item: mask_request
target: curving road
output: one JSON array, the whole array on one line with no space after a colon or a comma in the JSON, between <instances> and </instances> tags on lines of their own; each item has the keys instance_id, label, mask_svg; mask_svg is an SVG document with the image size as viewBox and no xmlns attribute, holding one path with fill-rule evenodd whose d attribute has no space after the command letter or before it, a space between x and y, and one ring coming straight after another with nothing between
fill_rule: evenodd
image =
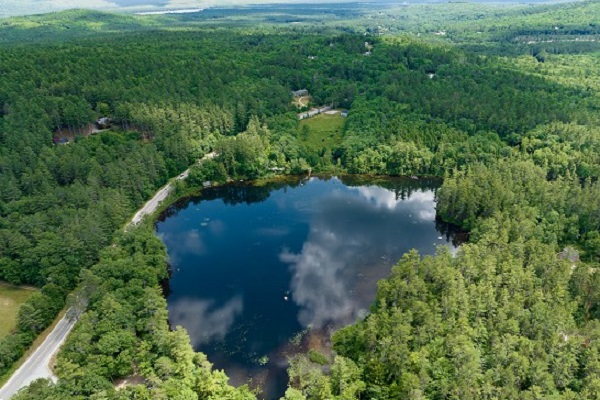
<instances>
[{"instance_id":1,"label":"curving road","mask_svg":"<svg viewBox=\"0 0 600 400\"><path fill-rule=\"evenodd\" d=\"M155 212L159 204L166 199L171 192L172 188L171 183L168 183L156 193L154 197L147 202L134 216L128 225L136 225L141 222L144 217ZM190 169L189 168L183 172L174 179L176 180L182 180L186 179L189 174ZM197 162L200 163L206 160L214 158L217 154L214 152L212 152L207 154Z\"/></svg>"},{"instance_id":2,"label":"curving road","mask_svg":"<svg viewBox=\"0 0 600 400\"><path fill-rule=\"evenodd\" d=\"M68 335L73 328L76 322L76 318L72 318L66 317L72 313L68 310L64 317L62 318L44 341L26 361L17 369L6 383L0 390L0 400L8 400L20 389L37 379L44 378L56 381L56 378L50 368L50 362L52 358L58 351ZM171 183L168 183L155 194L134 216L127 226L139 224L145 216L153 213L161 202L165 200L171 192L172 188ZM189 173L189 168L174 179L181 180L186 179ZM212 152L204 156L199 162L216 157L216 153Z\"/></svg>"},{"instance_id":3,"label":"curving road","mask_svg":"<svg viewBox=\"0 0 600 400\"><path fill-rule=\"evenodd\" d=\"M134 216L128 225L136 225L141 222L144 217L154 212L157 208L160 203L166 199L171 192L172 188L171 183L169 183L159 190L152 199L149 200ZM178 180L185 179L190 171L186 170L176 178Z\"/></svg>"}]
</instances>

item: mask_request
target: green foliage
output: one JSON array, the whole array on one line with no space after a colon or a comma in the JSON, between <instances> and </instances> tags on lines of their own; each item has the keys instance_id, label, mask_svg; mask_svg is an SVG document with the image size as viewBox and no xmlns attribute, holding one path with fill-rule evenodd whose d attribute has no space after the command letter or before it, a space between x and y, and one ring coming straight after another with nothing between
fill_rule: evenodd
<instances>
[{"instance_id":1,"label":"green foliage","mask_svg":"<svg viewBox=\"0 0 600 400\"><path fill-rule=\"evenodd\" d=\"M0 309L0 320L4 321L0 329L0 339L9 334L16 327L16 319L20 306L35 292L29 288L21 288L8 285L0 282L0 303L2 306Z\"/></svg>"},{"instance_id":2,"label":"green foliage","mask_svg":"<svg viewBox=\"0 0 600 400\"><path fill-rule=\"evenodd\" d=\"M51 295L47 294L43 291L34 293L20 309L17 318L17 326L19 331L24 332L30 332L37 334L50 324L54 317L63 306L64 292Z\"/></svg>"},{"instance_id":3,"label":"green foliage","mask_svg":"<svg viewBox=\"0 0 600 400\"><path fill-rule=\"evenodd\" d=\"M498 242L497 232L490 233L476 244L463 245L456 258L446 251L434 257L421 258L416 252L408 253L394 269L390 278L381 282L375 303L366 320L336 333L333 338L335 350L363 367L362 378L366 383L366 397L391 398L493 398L518 399L539 397L572 398L572 391L582 393L593 388L593 375L574 373L585 370L591 349L585 345L597 333L592 333L596 322L577 325L572 315L578 299L569 295L570 265L555 258L552 249L535 241Z\"/></svg>"},{"instance_id":4,"label":"green foliage","mask_svg":"<svg viewBox=\"0 0 600 400\"><path fill-rule=\"evenodd\" d=\"M322 353L316 350L312 349L308 351L308 356L310 361L319 365L325 365L329 364L329 359Z\"/></svg>"},{"instance_id":5,"label":"green foliage","mask_svg":"<svg viewBox=\"0 0 600 400\"><path fill-rule=\"evenodd\" d=\"M269 132L266 126L261 126L257 118L253 117L250 121L246 131L235 136L222 138L215 148L218 155L217 159L222 162L226 172L232 176L253 179L259 178L266 173L269 165L269 144L268 140Z\"/></svg>"},{"instance_id":6,"label":"green foliage","mask_svg":"<svg viewBox=\"0 0 600 400\"><path fill-rule=\"evenodd\" d=\"M200 187L206 181L222 183L227 180L227 172L223 164L213 160L207 160L191 168L189 176L186 180L186 184L193 187Z\"/></svg>"},{"instance_id":7,"label":"green foliage","mask_svg":"<svg viewBox=\"0 0 600 400\"><path fill-rule=\"evenodd\" d=\"M212 150L218 156L191 168L188 185L233 178L254 179L273 172L302 173L315 169L371 174L445 176L438 194L438 216L470 230L470 241L455 257L447 252L423 259L414 252L407 255L381 284L369 317L338 332L332 338L337 355L329 368L318 352L292 360L287 399L471 399L598 398L599 281L596 269L600 256L598 88L597 55L566 56L561 53L587 53L595 48L597 3L583 2L567 6L515 7L457 4L390 7L375 15L362 5L332 6L330 11L311 11L298 4L278 13L268 9L251 18L270 24L257 30L212 28L216 20L243 26L232 9L187 16L150 18L75 11L3 22L0 66L0 280L43 287L26 301L18 314L18 330L0 340L0 374L8 369L64 304L67 293L81 283L69 302L87 309L57 360L58 386L41 380L17 396L21 399L129 398L248 399L255 397L246 387L232 388L223 372L213 372L205 356L194 352L183 329L169 330L165 302L158 283L166 277L166 249L147 227L117 233L133 212L159 187ZM307 87L315 103L350 108L348 119L323 116L299 123L289 91ZM99 115L112 118L113 130L88 137L81 135ZM580 249L582 261L570 263L555 255L568 243ZM115 391L112 380L132 375L141 376L143 383ZM76 139L68 145L52 146L52 135L64 131ZM296 22L299 16L320 26L281 28L278 24ZM380 32L423 32L421 38L379 36Z\"/></svg>"},{"instance_id":8,"label":"green foliage","mask_svg":"<svg viewBox=\"0 0 600 400\"><path fill-rule=\"evenodd\" d=\"M35 338L35 334L31 332L21 333L23 332L19 332L3 337L0 341L0 371L6 371L10 369L13 363L17 361L22 355Z\"/></svg>"},{"instance_id":9,"label":"green foliage","mask_svg":"<svg viewBox=\"0 0 600 400\"><path fill-rule=\"evenodd\" d=\"M253 399L254 395L244 386L236 389L227 384L227 378L220 372L211 370L211 365L204 355L193 351L187 333L181 328L170 331L167 319L166 303L158 283L166 277L166 250L162 243L148 227L138 227L119 234L114 245L107 248L103 251L98 264L82 274L82 279L88 288L89 303L88 308L64 345L57 361L56 372L60 379L59 386L38 382L19 395L22 399L37 398L87 398L103 393L104 398L116 399L140 396L144 398L218 399L222 398L241 399ZM115 379L129 376L135 373L143 378L144 384L128 387L123 394L115 390L111 382Z\"/></svg>"},{"instance_id":10,"label":"green foliage","mask_svg":"<svg viewBox=\"0 0 600 400\"><path fill-rule=\"evenodd\" d=\"M341 144L345 119L339 113L334 115L321 114L311 118L300 121L298 135L300 145L306 147L304 151L305 157L311 161L311 165L328 165L333 162L332 157L333 154Z\"/></svg>"},{"instance_id":11,"label":"green foliage","mask_svg":"<svg viewBox=\"0 0 600 400\"><path fill-rule=\"evenodd\" d=\"M314 361L302 356L298 356L290 361L290 367L288 371L291 387L286 391L285 400L308 399L319 399L352 400L359 399L365 389L365 384L361 379L361 370L352 360L340 356L336 356L331 367L330 377L324 374L322 368L315 365ZM313 358L314 351L309 354L309 358Z\"/></svg>"}]
</instances>

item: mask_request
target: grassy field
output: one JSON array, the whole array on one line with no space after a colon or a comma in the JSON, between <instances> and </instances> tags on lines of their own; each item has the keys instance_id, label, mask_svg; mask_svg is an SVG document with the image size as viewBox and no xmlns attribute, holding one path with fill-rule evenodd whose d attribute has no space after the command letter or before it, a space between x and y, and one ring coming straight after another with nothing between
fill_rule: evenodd
<instances>
[{"instance_id":1,"label":"grassy field","mask_svg":"<svg viewBox=\"0 0 600 400\"><path fill-rule=\"evenodd\" d=\"M0 325L0 338L5 336L15 327L17 315L20 305L26 301L28 297L34 293L35 290L16 287L0 282L0 321L3 321Z\"/></svg>"},{"instance_id":2,"label":"grassy field","mask_svg":"<svg viewBox=\"0 0 600 400\"><path fill-rule=\"evenodd\" d=\"M324 148L331 149L341 143L343 127L345 122L345 118L341 117L340 112L334 115L322 114L301 121L299 127L299 138L302 144L313 151L318 152Z\"/></svg>"}]
</instances>

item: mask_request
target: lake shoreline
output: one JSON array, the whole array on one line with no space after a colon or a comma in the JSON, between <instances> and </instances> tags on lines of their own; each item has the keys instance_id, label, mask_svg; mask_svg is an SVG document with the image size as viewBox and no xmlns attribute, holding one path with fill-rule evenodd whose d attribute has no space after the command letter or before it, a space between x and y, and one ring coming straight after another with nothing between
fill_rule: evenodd
<instances>
[{"instance_id":1,"label":"lake shoreline","mask_svg":"<svg viewBox=\"0 0 600 400\"><path fill-rule=\"evenodd\" d=\"M324 173L319 173L295 175L279 175L251 180L231 180L222 183L212 182L210 187L241 186L259 187L274 183L279 183L294 182L298 180L307 180L313 177L321 179L327 179L338 178L344 182L350 182L354 185L383 182L393 180L411 182L429 182L441 185L443 182L443 178L438 176L403 176L381 175L358 174L342 173ZM178 206L184 203L190 199L202 196L203 191L208 188L201 186L186 187L181 193L175 190L164 200L148 218L154 226L163 219L165 214L169 208Z\"/></svg>"},{"instance_id":2,"label":"lake shoreline","mask_svg":"<svg viewBox=\"0 0 600 400\"><path fill-rule=\"evenodd\" d=\"M288 176L256 181L237 181L200 189L196 196L183 196L170 203L156 220L156 232L166 245L170 258L170 280L163 286L169 306L169 322L171 326L190 324L187 328L197 351L207 352L201 345L207 339L226 340L228 333L204 330L204 336L197 334L207 325L218 326L239 319L256 297L267 297L279 310L273 315L282 315L290 312L288 303L299 303L291 308L296 310L320 307L313 301L314 295L305 296L294 289L305 279L317 282L345 282L344 297L334 297L324 301L329 305L346 304L345 296L362 299L361 305L339 311L338 322L328 320L329 316L295 316L298 311L292 312L285 323L267 323L272 328L288 324L288 334L279 334L278 344L268 350L260 340L249 353L236 344L234 350L224 350L238 358L234 365L221 356L216 357L214 348L207 354L217 369L225 369L233 384L248 383L244 367L255 372L250 375L266 392L280 396L288 358L312 350L331 358L330 336L332 332L365 316L374 298L377 281L388 276L392 265L410 248L411 236L418 236L416 225L410 225L410 233L393 238L402 223L416 223L416 219L426 221L431 230L425 254L432 254L436 244L449 243L452 247L453 229L440 229L444 224L436 218L434 204L436 191L442 179L415 179L407 177L396 177L317 174L310 177ZM300 241L295 245L286 240L275 245L275 257L269 256L253 268L251 260L260 256L264 242L272 241L271 235L287 235L286 217L278 213L293 205L308 213L302 225ZM217 265L226 270L235 264L245 265L244 270L258 268L257 273L226 283L223 277L199 274L196 265ZM270 290L240 289L241 282L253 281L254 275L263 276L257 283L270 282L276 269L284 268L282 281ZM272 203L284 208L263 214L240 217L241 224L227 219L230 214L256 207L263 209ZM333 275L319 275L327 272L312 269L306 262L316 248L326 265L336 265ZM234 343L259 340L253 332L265 317L258 316L242 324L244 335ZM305 202L316 196L328 198L327 215ZM279 268L261 272L260 267L269 259L286 261ZM211 260L187 262L181 261L209 251L218 252ZM227 246L210 240L210 230L225 232ZM233 246L240 253L250 250L242 261L228 261ZM182 284L211 281L205 289L183 289ZM284 201L291 192L300 192L313 190L295 201ZM357 245L351 218L361 221ZM209 292L221 287L217 292L230 293L224 297L210 299ZM395 210L407 201L410 208L395 216ZM239 238L239 231L246 228L263 234L250 233ZM191 254L181 252L181 247L194 244ZM378 272L373 275L360 272L364 268L373 269ZM322 234L331 231L340 239L332 242L331 236ZM204 323L190 322L190 318L206 319ZM371 252L372 258L355 263ZM176 230L161 230L169 223ZM400 243L404 247L385 254ZM235 277L240 273L232 271L224 275ZM217 343L218 348L226 349L228 345ZM422 201L429 205L424 209L419 208ZM268 373L262 366L273 365ZM210 204L213 210L201 211ZM195 275L181 278L190 271ZM345 201L340 192L350 196ZM360 203L366 211L355 208ZM331 196L324 192L328 186ZM302 332L298 340L291 340ZM328 292L324 287L319 293ZM386 228L378 228L382 222ZM309 318L318 318L311 323Z\"/></svg>"}]
</instances>

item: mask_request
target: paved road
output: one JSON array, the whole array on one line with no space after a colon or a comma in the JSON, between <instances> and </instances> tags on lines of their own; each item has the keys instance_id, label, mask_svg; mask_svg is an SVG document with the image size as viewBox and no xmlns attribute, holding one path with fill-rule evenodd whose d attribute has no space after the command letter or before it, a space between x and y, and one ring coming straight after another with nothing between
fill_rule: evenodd
<instances>
[{"instance_id":1,"label":"paved road","mask_svg":"<svg viewBox=\"0 0 600 400\"><path fill-rule=\"evenodd\" d=\"M152 199L151 199L135 214L133 218L128 225L136 225L141 222L144 217L154 212L162 201L167 198L173 188L169 182L168 184L159 190ZM190 170L186 170L185 172L179 175L176 179L180 180L186 178Z\"/></svg>"},{"instance_id":2,"label":"paved road","mask_svg":"<svg viewBox=\"0 0 600 400\"><path fill-rule=\"evenodd\" d=\"M10 379L0 390L0 400L8 400L12 396L20 389L24 387L34 380L41 378L45 378L57 381L49 366L53 355L57 353L60 347L74 326L76 321L75 319L71 320L65 316L60 321L42 344L24 363L20 368L15 371ZM134 216L128 225L137 225L145 216L154 212L158 206L171 193L172 187L170 182L156 193L154 197L145 204ZM186 179L189 173L189 168L174 179L181 180ZM216 153L212 152L204 156L199 162L216 157ZM71 310L68 310L66 315L69 315Z\"/></svg>"},{"instance_id":3,"label":"paved road","mask_svg":"<svg viewBox=\"0 0 600 400\"><path fill-rule=\"evenodd\" d=\"M0 389L0 400L7 400L19 390L27 385L35 379L46 378L56 381L56 379L49 368L50 361L53 356L58 350L77 321L68 319L65 315L58 323L42 344L25 362L12 376L8 382Z\"/></svg>"},{"instance_id":4,"label":"paved road","mask_svg":"<svg viewBox=\"0 0 600 400\"><path fill-rule=\"evenodd\" d=\"M171 192L172 188L171 183L168 183L156 193L154 197L147 202L134 216L128 225L136 225L141 222L144 217L155 212L161 202L165 200ZM202 159L198 160L198 164L206 160L214 158L217 155L214 151L205 155ZM189 174L190 169L187 169L175 178L175 180L182 180L186 179Z\"/></svg>"}]
</instances>

